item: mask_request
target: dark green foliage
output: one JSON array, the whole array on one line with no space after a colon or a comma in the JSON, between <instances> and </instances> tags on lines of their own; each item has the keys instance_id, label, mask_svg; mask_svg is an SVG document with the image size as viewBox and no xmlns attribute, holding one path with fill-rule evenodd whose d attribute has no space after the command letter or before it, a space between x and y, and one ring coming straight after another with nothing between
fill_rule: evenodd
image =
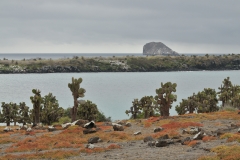
<instances>
[{"instance_id":1,"label":"dark green foliage","mask_svg":"<svg viewBox=\"0 0 240 160\"><path fill-rule=\"evenodd\" d=\"M138 114L142 112L140 111L141 109L139 106L139 104L138 99L134 99L134 101L132 101L132 107L130 107L130 110L126 110L125 112L128 116L130 112L132 115L131 117L134 119L136 119Z\"/></svg>"},{"instance_id":2,"label":"dark green foliage","mask_svg":"<svg viewBox=\"0 0 240 160\"><path fill-rule=\"evenodd\" d=\"M187 113L192 113L195 111L199 113L203 113L214 112L219 110L219 108L217 105L218 101L217 99L217 95L215 90L210 88L206 88L202 91L197 93L196 95L194 94L186 99L182 99L182 103L181 101L179 106L178 104L175 108L175 109L179 115L181 115Z\"/></svg>"},{"instance_id":3,"label":"dark green foliage","mask_svg":"<svg viewBox=\"0 0 240 160\"><path fill-rule=\"evenodd\" d=\"M11 104L8 104L4 102L2 102L2 107L1 105L2 109L1 120L2 123L6 123L7 126L10 126L10 124L12 121L12 116L13 118L12 112L13 114L13 109Z\"/></svg>"},{"instance_id":4,"label":"dark green foliage","mask_svg":"<svg viewBox=\"0 0 240 160\"><path fill-rule=\"evenodd\" d=\"M224 107L226 105L230 105L234 107L235 108L240 108L240 99L239 101L240 95L240 86L236 85L232 85L232 82L231 82L229 77L228 77L224 79L222 83L224 84L220 86L222 87L217 88L221 91L218 92L219 100L222 101L222 107Z\"/></svg>"},{"instance_id":5,"label":"dark green foliage","mask_svg":"<svg viewBox=\"0 0 240 160\"><path fill-rule=\"evenodd\" d=\"M71 118L71 112L72 108L68 107L69 108L64 109L63 117L64 115L64 117L68 117Z\"/></svg>"},{"instance_id":6,"label":"dark green foliage","mask_svg":"<svg viewBox=\"0 0 240 160\"><path fill-rule=\"evenodd\" d=\"M30 107L26 106L25 102L23 102L19 104L19 116L18 123L23 123L24 126L26 123L31 123L31 120L29 114L29 108Z\"/></svg>"},{"instance_id":7,"label":"dark green foliage","mask_svg":"<svg viewBox=\"0 0 240 160\"><path fill-rule=\"evenodd\" d=\"M64 109L61 107L59 107L58 100L57 102L56 97L52 95L52 93L47 94L49 95L44 96L43 101L43 107L41 113L41 121L42 123L50 125L51 124L54 122L58 122L58 119L59 121L60 117L62 117L64 113Z\"/></svg>"},{"instance_id":8,"label":"dark green foliage","mask_svg":"<svg viewBox=\"0 0 240 160\"><path fill-rule=\"evenodd\" d=\"M177 100L177 96L171 93L176 91L177 84L175 83L168 82L164 84L162 82L161 84L161 88L160 88L156 90L157 96L155 96L155 100L157 101L157 108L162 116L168 116L170 115L169 111L172 106L172 103Z\"/></svg>"},{"instance_id":9,"label":"dark green foliage","mask_svg":"<svg viewBox=\"0 0 240 160\"><path fill-rule=\"evenodd\" d=\"M112 122L111 117L106 117L103 112L99 111L98 111L97 115L96 122L111 122L111 120Z\"/></svg>"},{"instance_id":10,"label":"dark green foliage","mask_svg":"<svg viewBox=\"0 0 240 160\"><path fill-rule=\"evenodd\" d=\"M41 91L36 89L34 89L33 88L32 93L35 95L30 97L30 98L33 105L32 115L33 117L33 124L37 124L40 123L40 116L41 104L43 100L42 99L41 95Z\"/></svg>"},{"instance_id":11,"label":"dark green foliage","mask_svg":"<svg viewBox=\"0 0 240 160\"><path fill-rule=\"evenodd\" d=\"M1 122L6 123L7 126L10 126L10 123L13 122L14 122L14 125L16 125L16 123L19 117L18 116L18 105L17 107L16 103L11 103L13 102L8 103L2 102L2 106L0 107L2 107Z\"/></svg>"},{"instance_id":12,"label":"dark green foliage","mask_svg":"<svg viewBox=\"0 0 240 160\"><path fill-rule=\"evenodd\" d=\"M96 122L97 116L99 113L97 106L97 105L88 100L86 102L79 105L78 110L78 117L81 119L88 120L90 121L95 120Z\"/></svg>"},{"instance_id":13,"label":"dark green foliage","mask_svg":"<svg viewBox=\"0 0 240 160\"><path fill-rule=\"evenodd\" d=\"M148 118L154 115L154 109L153 102L154 100L152 96L145 96L141 98L139 102L139 108L143 111L144 115L144 118Z\"/></svg>"},{"instance_id":14,"label":"dark green foliage","mask_svg":"<svg viewBox=\"0 0 240 160\"><path fill-rule=\"evenodd\" d=\"M74 100L74 105L72 109L71 114L72 122L76 120L77 112L78 104L78 100L76 100L80 97L84 97L84 93L86 92L84 88L80 88L80 85L82 81L82 78L76 79L75 80L72 76L72 83L69 83L68 86L70 89L72 93Z\"/></svg>"},{"instance_id":15,"label":"dark green foliage","mask_svg":"<svg viewBox=\"0 0 240 160\"><path fill-rule=\"evenodd\" d=\"M205 89L201 92L198 92L197 97L198 106L197 107L197 112L199 113L203 113L214 112L219 110L219 107L217 105L218 101L217 98L217 94L215 90L213 89L207 88L203 88Z\"/></svg>"}]
</instances>

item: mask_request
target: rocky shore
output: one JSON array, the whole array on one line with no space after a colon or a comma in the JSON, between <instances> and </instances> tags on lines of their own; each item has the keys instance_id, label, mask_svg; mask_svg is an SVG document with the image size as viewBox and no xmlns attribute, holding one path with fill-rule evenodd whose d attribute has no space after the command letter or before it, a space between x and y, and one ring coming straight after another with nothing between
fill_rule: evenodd
<instances>
[{"instance_id":1,"label":"rocky shore","mask_svg":"<svg viewBox=\"0 0 240 160\"><path fill-rule=\"evenodd\" d=\"M240 54L218 55L220 56L210 55L206 54L205 56L156 56L136 57L132 56L120 57L113 57L107 58L99 57L91 58L79 57L75 57L71 59L67 59L49 60L38 58L40 59L22 60L0 60L0 74L25 73L66 73L77 72L75 73L84 72L154 72L177 71L188 71L217 70L240 70Z\"/></svg>"}]
</instances>

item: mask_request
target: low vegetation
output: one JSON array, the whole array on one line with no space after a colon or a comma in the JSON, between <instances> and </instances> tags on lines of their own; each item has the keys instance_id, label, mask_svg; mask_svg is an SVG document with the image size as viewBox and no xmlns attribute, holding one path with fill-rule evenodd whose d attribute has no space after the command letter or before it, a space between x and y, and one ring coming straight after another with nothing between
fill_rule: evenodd
<instances>
[{"instance_id":1,"label":"low vegetation","mask_svg":"<svg viewBox=\"0 0 240 160\"><path fill-rule=\"evenodd\" d=\"M36 58L34 59L12 60L8 60L5 58L0 61L0 73L34 73L73 72L137 72L166 71L185 71L208 70L239 70L240 60L240 54L217 55L210 55L206 54L205 56L194 56L196 55L188 56L183 55L179 56L156 56L136 57L132 56L120 57L114 57L116 56L106 58L102 57L95 57L91 58L87 57L79 57L75 56L72 58L56 59L58 60Z\"/></svg>"}]
</instances>

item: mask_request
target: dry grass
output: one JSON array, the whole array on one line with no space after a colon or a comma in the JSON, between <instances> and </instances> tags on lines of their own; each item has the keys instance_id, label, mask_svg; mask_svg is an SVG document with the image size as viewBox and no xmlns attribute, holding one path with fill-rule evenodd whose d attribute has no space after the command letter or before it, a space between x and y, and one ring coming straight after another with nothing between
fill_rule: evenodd
<instances>
[{"instance_id":1,"label":"dry grass","mask_svg":"<svg viewBox=\"0 0 240 160\"><path fill-rule=\"evenodd\" d=\"M218 138L211 136L204 136L202 139L203 142L207 142L212 140L216 140Z\"/></svg>"},{"instance_id":2,"label":"dry grass","mask_svg":"<svg viewBox=\"0 0 240 160\"><path fill-rule=\"evenodd\" d=\"M223 146L218 146L212 149L211 150L211 151L216 153L218 155L214 156L204 156L199 158L199 160L221 160L219 159L224 160L239 160L240 158L240 146L238 145L229 146L221 145Z\"/></svg>"},{"instance_id":3,"label":"dry grass","mask_svg":"<svg viewBox=\"0 0 240 160\"><path fill-rule=\"evenodd\" d=\"M223 139L227 138L227 140L228 142L237 141L240 143L240 133L227 133L223 134L220 138Z\"/></svg>"},{"instance_id":4,"label":"dry grass","mask_svg":"<svg viewBox=\"0 0 240 160\"><path fill-rule=\"evenodd\" d=\"M1 156L1 160L19 159L65 159L72 156L76 156L80 154L79 153L78 151L62 150L58 150L54 151L49 151L42 153L38 153L26 154L16 155L8 154L2 157Z\"/></svg>"}]
</instances>

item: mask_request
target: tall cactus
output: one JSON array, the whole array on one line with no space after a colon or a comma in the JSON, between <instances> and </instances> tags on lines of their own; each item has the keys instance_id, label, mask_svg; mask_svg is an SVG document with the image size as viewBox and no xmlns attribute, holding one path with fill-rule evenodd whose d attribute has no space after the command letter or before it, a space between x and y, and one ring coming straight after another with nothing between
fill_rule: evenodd
<instances>
[{"instance_id":1,"label":"tall cactus","mask_svg":"<svg viewBox=\"0 0 240 160\"><path fill-rule=\"evenodd\" d=\"M161 84L161 88L157 89L156 88L156 92L157 96L155 96L155 100L157 100L159 111L160 109L160 114L163 116L168 116L170 115L169 111L172 106L173 101L176 101L177 97L176 95L172 94L172 92L176 92L176 90L177 84L175 83L168 82L164 84L162 82Z\"/></svg>"},{"instance_id":2,"label":"tall cactus","mask_svg":"<svg viewBox=\"0 0 240 160\"><path fill-rule=\"evenodd\" d=\"M75 80L73 76L72 78L72 83L68 83L68 87L69 87L72 93L72 95L74 99L74 107L73 105L71 116L72 114L72 122L76 120L77 112L78 104L78 100L76 100L80 97L84 97L84 93L87 91L83 88L80 88L80 84L82 83L82 78L76 79Z\"/></svg>"},{"instance_id":3,"label":"tall cactus","mask_svg":"<svg viewBox=\"0 0 240 160\"><path fill-rule=\"evenodd\" d=\"M134 99L134 101L132 101L132 107L130 107L130 110L126 110L125 112L128 116L130 112L132 114L132 118L135 119L136 119L138 114L141 113L139 106L139 104L138 99Z\"/></svg>"},{"instance_id":4,"label":"tall cactus","mask_svg":"<svg viewBox=\"0 0 240 160\"><path fill-rule=\"evenodd\" d=\"M59 105L58 101L55 96L52 95L52 93L49 93L49 94L43 97L43 108L41 117L42 123L50 125L50 124L54 122L58 122L59 118L63 116L64 110L61 106L60 108Z\"/></svg>"},{"instance_id":5,"label":"tall cactus","mask_svg":"<svg viewBox=\"0 0 240 160\"><path fill-rule=\"evenodd\" d=\"M40 114L41 104L43 100L42 99L41 95L41 91L36 89L34 89L33 88L32 93L35 95L30 97L30 98L33 105L33 123L34 125L40 123Z\"/></svg>"},{"instance_id":6,"label":"tall cactus","mask_svg":"<svg viewBox=\"0 0 240 160\"><path fill-rule=\"evenodd\" d=\"M23 125L26 125L26 123L30 123L31 122L29 114L29 108L30 107L26 106L25 102L23 102L19 104L19 115L20 117L18 122L21 123L23 123Z\"/></svg>"},{"instance_id":7,"label":"tall cactus","mask_svg":"<svg viewBox=\"0 0 240 160\"><path fill-rule=\"evenodd\" d=\"M231 92L232 84L229 77L227 77L227 79L226 77L222 83L224 84L220 86L222 87L217 88L221 91L218 92L219 96L219 100L223 102L222 103L223 108L226 104L230 103L230 100L232 96Z\"/></svg>"},{"instance_id":8,"label":"tall cactus","mask_svg":"<svg viewBox=\"0 0 240 160\"><path fill-rule=\"evenodd\" d=\"M12 106L11 105L4 102L2 102L2 107L1 105L2 109L2 118L1 116L2 122L5 122L7 126L10 126L10 123L13 121L11 121L13 116L12 115Z\"/></svg>"}]
</instances>

